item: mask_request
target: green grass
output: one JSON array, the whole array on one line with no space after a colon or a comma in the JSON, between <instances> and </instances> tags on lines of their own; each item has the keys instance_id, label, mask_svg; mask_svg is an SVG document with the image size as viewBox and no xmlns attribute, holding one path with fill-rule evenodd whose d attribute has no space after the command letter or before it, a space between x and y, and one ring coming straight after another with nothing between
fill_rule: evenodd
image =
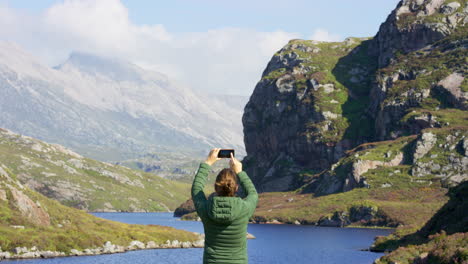
<instances>
[{"instance_id":1,"label":"green grass","mask_svg":"<svg viewBox=\"0 0 468 264\"><path fill-rule=\"evenodd\" d=\"M423 263L446 264L465 264L468 260L468 233L458 233L451 235L446 235L443 231L442 233L432 236L428 242L420 245L413 245L405 247L401 247L387 255L379 259L374 263L381 264L400 263L404 264L414 263L423 259Z\"/></svg>"},{"instance_id":2,"label":"green grass","mask_svg":"<svg viewBox=\"0 0 468 264\"><path fill-rule=\"evenodd\" d=\"M386 237L378 237L372 247L373 251L394 251L375 262L381 264L392 263L412 263L416 262L431 263L466 263L468 260L468 219L466 219L466 213L468 209L468 182L466 181L450 189L449 193L450 199L429 221L427 221L423 227L418 226L410 228L405 226L397 229L394 233Z\"/></svg>"},{"instance_id":3,"label":"green grass","mask_svg":"<svg viewBox=\"0 0 468 264\"><path fill-rule=\"evenodd\" d=\"M446 109L432 110L417 108L409 109L408 112L401 120L402 123L410 122L418 117L425 116L430 116L438 123L442 126L468 126L468 111L465 111L457 109Z\"/></svg>"}]
</instances>

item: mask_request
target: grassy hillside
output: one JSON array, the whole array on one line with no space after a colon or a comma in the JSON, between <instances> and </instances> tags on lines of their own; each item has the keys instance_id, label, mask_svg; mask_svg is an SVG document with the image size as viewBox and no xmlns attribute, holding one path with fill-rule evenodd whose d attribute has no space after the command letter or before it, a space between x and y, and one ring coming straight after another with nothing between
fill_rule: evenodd
<instances>
[{"instance_id":1,"label":"grassy hillside","mask_svg":"<svg viewBox=\"0 0 468 264\"><path fill-rule=\"evenodd\" d=\"M59 145L46 143L39 140L13 133L7 130L0 129L0 162L6 166L17 176L20 181L30 188L62 203L70 206L91 211L170 211L189 197L190 185L174 181L164 179L153 174L134 170L124 167L98 161L83 157Z\"/></svg>"},{"instance_id":2,"label":"grassy hillside","mask_svg":"<svg viewBox=\"0 0 468 264\"><path fill-rule=\"evenodd\" d=\"M17 180L17 176L6 166L0 162L0 245L3 257L8 252L18 252L17 247L35 248L33 252L47 251L62 252L67 256L72 248L80 251L102 247L108 241L115 245L126 247L133 241L137 240L146 244L151 241L158 245L164 243L168 240L195 242L198 238L197 234L168 227L153 225L147 226L126 224L102 219L91 215L81 210L67 207L25 187Z\"/></svg>"},{"instance_id":3,"label":"grassy hillside","mask_svg":"<svg viewBox=\"0 0 468 264\"><path fill-rule=\"evenodd\" d=\"M437 263L441 264L450 263L468 263L468 181L465 182L451 189L449 193L450 199L421 229L416 232L408 234L410 230L406 228L401 228L391 235L386 237L378 237L372 248L377 251L394 250L393 252L383 257L376 261L377 264L398 263Z\"/></svg>"}]
</instances>

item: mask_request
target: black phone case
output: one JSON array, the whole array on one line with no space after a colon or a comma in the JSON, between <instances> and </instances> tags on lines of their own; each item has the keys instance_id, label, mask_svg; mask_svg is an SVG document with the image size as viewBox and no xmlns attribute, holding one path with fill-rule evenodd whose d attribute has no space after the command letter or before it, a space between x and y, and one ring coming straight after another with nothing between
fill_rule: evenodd
<instances>
[{"instance_id":1,"label":"black phone case","mask_svg":"<svg viewBox=\"0 0 468 264\"><path fill-rule=\"evenodd\" d=\"M234 153L233 154L234 157L235 155L234 149L221 149L218 153L218 158L231 158L230 153Z\"/></svg>"}]
</instances>

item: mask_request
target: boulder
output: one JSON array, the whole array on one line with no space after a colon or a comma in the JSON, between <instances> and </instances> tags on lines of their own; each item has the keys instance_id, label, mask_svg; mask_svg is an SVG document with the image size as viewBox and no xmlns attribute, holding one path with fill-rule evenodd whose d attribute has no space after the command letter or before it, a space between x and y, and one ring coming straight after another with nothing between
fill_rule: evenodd
<instances>
[{"instance_id":1,"label":"boulder","mask_svg":"<svg viewBox=\"0 0 468 264\"><path fill-rule=\"evenodd\" d=\"M83 255L83 252L76 249L71 249L70 251L70 255L78 256Z\"/></svg>"},{"instance_id":2,"label":"boulder","mask_svg":"<svg viewBox=\"0 0 468 264\"><path fill-rule=\"evenodd\" d=\"M333 214L334 215L321 217L318 222L318 225L321 226L340 227L343 227L349 225L350 221L348 216L346 212L336 212Z\"/></svg>"},{"instance_id":3,"label":"boulder","mask_svg":"<svg viewBox=\"0 0 468 264\"><path fill-rule=\"evenodd\" d=\"M188 214L196 211L192 199L189 199L187 200L176 208L173 215L175 217L180 217L186 214Z\"/></svg>"},{"instance_id":4,"label":"boulder","mask_svg":"<svg viewBox=\"0 0 468 264\"><path fill-rule=\"evenodd\" d=\"M153 241L149 241L148 243L147 241L146 248L150 249L152 248L156 248L160 246Z\"/></svg>"},{"instance_id":5,"label":"boulder","mask_svg":"<svg viewBox=\"0 0 468 264\"><path fill-rule=\"evenodd\" d=\"M456 2L451 2L447 4L442 6L440 9L440 12L444 14L451 14L455 12L461 5L460 3Z\"/></svg>"},{"instance_id":6,"label":"boulder","mask_svg":"<svg viewBox=\"0 0 468 264\"><path fill-rule=\"evenodd\" d=\"M438 82L436 88L440 90L445 94L448 101L456 107L464 110L468 110L468 92L462 92L461 85L464 80L463 74L455 72L449 75L445 78Z\"/></svg>"},{"instance_id":7,"label":"boulder","mask_svg":"<svg viewBox=\"0 0 468 264\"><path fill-rule=\"evenodd\" d=\"M433 133L427 132L429 133L423 133L418 141L417 141L415 150L413 155L413 159L416 160L421 158L427 154L432 148L436 143L437 139L437 138Z\"/></svg>"},{"instance_id":8,"label":"boulder","mask_svg":"<svg viewBox=\"0 0 468 264\"><path fill-rule=\"evenodd\" d=\"M145 248L145 244L144 243L137 240L134 240L133 242L132 240L127 248L130 250L139 249L143 249Z\"/></svg>"},{"instance_id":9,"label":"boulder","mask_svg":"<svg viewBox=\"0 0 468 264\"><path fill-rule=\"evenodd\" d=\"M8 186L12 195L12 202L18 209L21 214L29 219L33 223L39 225L46 226L50 226L50 218L47 212L36 203L33 201L26 195L21 191L12 186Z\"/></svg>"}]
</instances>

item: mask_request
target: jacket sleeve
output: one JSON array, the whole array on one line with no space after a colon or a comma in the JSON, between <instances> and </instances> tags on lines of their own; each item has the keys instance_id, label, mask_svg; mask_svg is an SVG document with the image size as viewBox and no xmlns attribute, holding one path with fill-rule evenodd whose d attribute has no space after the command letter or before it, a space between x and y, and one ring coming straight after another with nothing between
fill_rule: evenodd
<instances>
[{"instance_id":1,"label":"jacket sleeve","mask_svg":"<svg viewBox=\"0 0 468 264\"><path fill-rule=\"evenodd\" d=\"M237 174L239 178L240 182L246 193L246 197L242 200L244 200L245 210L247 211L249 219L252 216L256 208L258 201L258 194L254 185L251 180L248 176L245 171L242 171Z\"/></svg>"},{"instance_id":2,"label":"jacket sleeve","mask_svg":"<svg viewBox=\"0 0 468 264\"><path fill-rule=\"evenodd\" d=\"M207 200L205 194L203 190L205 186L207 179L208 173L211 167L211 166L203 162L199 166L198 170L194 178L191 190L191 194L194 205L198 215L200 218L204 218L207 213Z\"/></svg>"}]
</instances>

